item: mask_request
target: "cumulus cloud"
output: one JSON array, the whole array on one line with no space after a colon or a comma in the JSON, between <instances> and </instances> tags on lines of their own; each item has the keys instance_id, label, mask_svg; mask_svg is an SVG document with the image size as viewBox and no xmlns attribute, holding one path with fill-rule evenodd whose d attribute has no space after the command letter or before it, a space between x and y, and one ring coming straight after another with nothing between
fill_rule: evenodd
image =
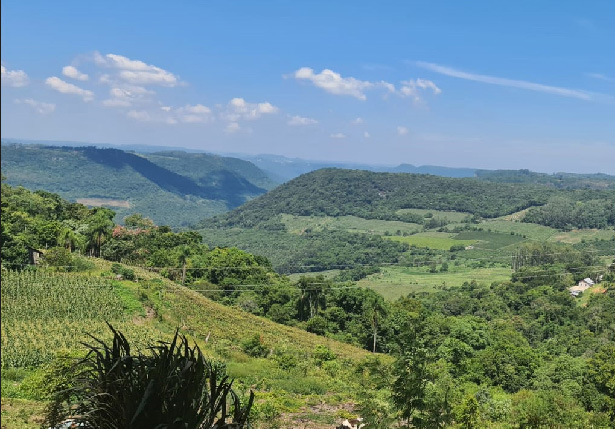
<instances>
[{"instance_id":1,"label":"cumulus cloud","mask_svg":"<svg viewBox=\"0 0 615 429\"><path fill-rule=\"evenodd\" d=\"M334 133L330 135L331 138L338 139L343 139L347 137L346 135L340 132L336 133Z\"/></svg>"},{"instance_id":2,"label":"cumulus cloud","mask_svg":"<svg viewBox=\"0 0 615 429\"><path fill-rule=\"evenodd\" d=\"M288 121L288 125L295 126L300 126L317 124L318 122L317 120L310 118L298 116L292 116Z\"/></svg>"},{"instance_id":3,"label":"cumulus cloud","mask_svg":"<svg viewBox=\"0 0 615 429\"><path fill-rule=\"evenodd\" d=\"M77 95L83 98L84 101L90 101L95 97L92 91L83 89L77 86L64 81L56 76L47 78L45 82L47 86L59 92L66 94L70 94Z\"/></svg>"},{"instance_id":4,"label":"cumulus cloud","mask_svg":"<svg viewBox=\"0 0 615 429\"><path fill-rule=\"evenodd\" d=\"M236 122L232 122L228 124L225 129L225 132L230 134L238 132L241 129L238 123Z\"/></svg>"},{"instance_id":5,"label":"cumulus cloud","mask_svg":"<svg viewBox=\"0 0 615 429\"><path fill-rule=\"evenodd\" d=\"M140 110L142 111L132 110L131 110L126 113L127 117L138 121L145 122L151 121L152 119L149 113L146 111Z\"/></svg>"},{"instance_id":6,"label":"cumulus cloud","mask_svg":"<svg viewBox=\"0 0 615 429\"><path fill-rule=\"evenodd\" d=\"M212 112L210 108L201 104L195 105L187 105L181 108L177 109L177 117L181 122L188 123L202 123L209 122L213 119Z\"/></svg>"},{"instance_id":7,"label":"cumulus cloud","mask_svg":"<svg viewBox=\"0 0 615 429\"><path fill-rule=\"evenodd\" d=\"M264 115L277 113L279 109L268 102L260 103L248 103L242 98L234 98L228 103L226 111L222 115L227 121L235 122L241 119L253 120L259 118Z\"/></svg>"},{"instance_id":8,"label":"cumulus cloud","mask_svg":"<svg viewBox=\"0 0 615 429\"><path fill-rule=\"evenodd\" d=\"M90 77L86 74L81 72L76 68L73 66L65 66L62 70L63 75L73 79L83 81L87 81Z\"/></svg>"},{"instance_id":9,"label":"cumulus cloud","mask_svg":"<svg viewBox=\"0 0 615 429\"><path fill-rule=\"evenodd\" d=\"M94 60L97 65L118 70L117 74L117 78L134 85L157 85L171 87L177 86L180 82L178 77L172 73L159 67L144 62L139 60L133 60L121 55L111 54L102 55L98 52L94 54Z\"/></svg>"},{"instance_id":10,"label":"cumulus cloud","mask_svg":"<svg viewBox=\"0 0 615 429\"><path fill-rule=\"evenodd\" d=\"M328 69L324 69L319 73L315 73L313 69L308 67L303 67L295 71L293 75L295 79L309 81L314 85L330 93L337 95L346 95L354 97L361 100L367 99L364 91L375 86L373 82L359 80L353 77L343 78L340 74Z\"/></svg>"},{"instance_id":11,"label":"cumulus cloud","mask_svg":"<svg viewBox=\"0 0 615 429\"><path fill-rule=\"evenodd\" d=\"M397 128L397 132L399 136L407 135L409 131L406 127L402 126L398 126Z\"/></svg>"},{"instance_id":12,"label":"cumulus cloud","mask_svg":"<svg viewBox=\"0 0 615 429\"><path fill-rule=\"evenodd\" d=\"M16 87L22 87L28 85L29 79L26 73L22 70L9 70L3 65L1 65L1 85L5 86Z\"/></svg>"},{"instance_id":13,"label":"cumulus cloud","mask_svg":"<svg viewBox=\"0 0 615 429\"><path fill-rule=\"evenodd\" d=\"M358 125L363 123L365 121L360 117L358 117L351 121L352 123L353 124Z\"/></svg>"},{"instance_id":14,"label":"cumulus cloud","mask_svg":"<svg viewBox=\"0 0 615 429\"><path fill-rule=\"evenodd\" d=\"M385 92L384 97L390 94L396 94L403 97L412 97L416 101L421 101L420 91L430 90L435 94L440 94L441 90L435 83L429 80L423 79L410 80L401 82L401 88L397 89L395 85L389 82L383 80L379 81L365 81L357 79L353 77L343 77L339 74L329 69L324 69L319 73L315 73L314 70L308 67L304 67L295 71L292 76L298 80L309 81L315 86L335 95L347 95L362 100L368 99L365 93L368 90L380 90ZM358 118L352 123L360 124L362 119Z\"/></svg>"},{"instance_id":15,"label":"cumulus cloud","mask_svg":"<svg viewBox=\"0 0 615 429\"><path fill-rule=\"evenodd\" d=\"M31 99L16 99L15 102L19 104L25 104L33 108L37 112L42 115L47 115L55 111L56 105L51 103L42 102Z\"/></svg>"},{"instance_id":16,"label":"cumulus cloud","mask_svg":"<svg viewBox=\"0 0 615 429\"><path fill-rule=\"evenodd\" d=\"M369 132L365 131L363 134L366 139L370 138L371 136Z\"/></svg>"}]
</instances>

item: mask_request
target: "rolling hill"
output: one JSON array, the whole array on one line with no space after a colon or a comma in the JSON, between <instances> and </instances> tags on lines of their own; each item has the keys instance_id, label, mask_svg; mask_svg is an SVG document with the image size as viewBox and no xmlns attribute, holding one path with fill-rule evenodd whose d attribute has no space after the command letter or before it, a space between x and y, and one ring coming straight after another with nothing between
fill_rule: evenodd
<instances>
[{"instance_id":1,"label":"rolling hill","mask_svg":"<svg viewBox=\"0 0 615 429\"><path fill-rule=\"evenodd\" d=\"M610 240L615 222L615 191L607 189L560 189L550 184L524 183L499 183L473 178L453 178L403 173L377 173L360 170L323 169L300 176L245 204L230 212L202 221L196 226L209 245L235 246L270 259L275 268L284 272L319 271L352 267L408 264L415 263L417 247L443 252L450 248L470 246L470 250L463 253L467 258L493 258L500 264L510 258L516 246L526 241L555 237L558 230L581 228L608 229L600 238ZM469 243L461 232L483 230L486 234L473 234ZM524 219L534 223L519 222Z\"/></svg>"},{"instance_id":2,"label":"rolling hill","mask_svg":"<svg viewBox=\"0 0 615 429\"><path fill-rule=\"evenodd\" d=\"M2 143L1 162L2 173L9 184L55 192L68 199L90 205L103 205L113 208L117 213L117 220L121 221L126 215L137 212L151 218L157 223L175 227L186 226L203 218L228 211L255 197L264 193L275 185L262 171L249 162L200 153L164 152L140 154L114 149L100 149L93 147L60 147Z\"/></svg>"}]
</instances>

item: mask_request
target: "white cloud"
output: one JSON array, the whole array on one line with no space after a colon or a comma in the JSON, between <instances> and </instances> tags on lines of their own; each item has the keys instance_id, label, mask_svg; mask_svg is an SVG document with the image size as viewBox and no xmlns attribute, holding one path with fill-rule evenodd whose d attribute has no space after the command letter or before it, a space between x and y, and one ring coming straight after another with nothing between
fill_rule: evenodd
<instances>
[{"instance_id":1,"label":"white cloud","mask_svg":"<svg viewBox=\"0 0 615 429\"><path fill-rule=\"evenodd\" d=\"M318 121L314 119L305 117L297 116L292 116L288 121L288 125L295 126L311 125L319 123L318 122Z\"/></svg>"},{"instance_id":2,"label":"white cloud","mask_svg":"<svg viewBox=\"0 0 615 429\"><path fill-rule=\"evenodd\" d=\"M28 85L29 79L26 73L22 70L9 70L3 65L1 65L1 83L3 86L18 87L22 87Z\"/></svg>"},{"instance_id":3,"label":"white cloud","mask_svg":"<svg viewBox=\"0 0 615 429\"><path fill-rule=\"evenodd\" d=\"M348 95L364 101L366 97L364 90L374 87L374 83L367 81L362 81L352 77L344 78L339 74L329 69L323 69L319 74L314 73L314 70L308 67L303 67L294 72L294 78L300 80L307 80L311 82L316 86L330 93L337 95Z\"/></svg>"},{"instance_id":4,"label":"white cloud","mask_svg":"<svg viewBox=\"0 0 615 429\"><path fill-rule=\"evenodd\" d=\"M230 134L238 132L241 129L238 123L236 122L230 122L226 127L225 132Z\"/></svg>"},{"instance_id":5,"label":"white cloud","mask_svg":"<svg viewBox=\"0 0 615 429\"><path fill-rule=\"evenodd\" d=\"M45 82L49 87L59 92L66 94L70 94L77 95L83 98L84 101L91 101L94 97L93 91L83 89L75 85L66 82L57 77L48 77Z\"/></svg>"},{"instance_id":6,"label":"white cloud","mask_svg":"<svg viewBox=\"0 0 615 429\"><path fill-rule=\"evenodd\" d=\"M370 138L371 136L369 132L365 131L363 134L366 139Z\"/></svg>"},{"instance_id":7,"label":"white cloud","mask_svg":"<svg viewBox=\"0 0 615 429\"><path fill-rule=\"evenodd\" d=\"M421 101L420 91L430 89L432 90L433 94L437 95L442 92L440 88L432 81L419 78L415 80L411 79L407 81L402 81L399 93L403 97L411 97L416 102Z\"/></svg>"},{"instance_id":8,"label":"white cloud","mask_svg":"<svg viewBox=\"0 0 615 429\"><path fill-rule=\"evenodd\" d=\"M82 81L87 81L90 77L86 74L81 72L76 68L73 66L65 66L62 70L63 75L64 75L70 78Z\"/></svg>"},{"instance_id":9,"label":"white cloud","mask_svg":"<svg viewBox=\"0 0 615 429\"><path fill-rule=\"evenodd\" d=\"M112 99L107 99L102 102L103 106L108 107L129 107L132 105L130 101L125 99L117 98L110 98Z\"/></svg>"},{"instance_id":10,"label":"white cloud","mask_svg":"<svg viewBox=\"0 0 615 429\"><path fill-rule=\"evenodd\" d=\"M246 119L251 120L260 118L262 115L278 113L279 109L268 102L260 103L248 103L242 98L234 98L228 103L226 112L223 112L222 116L228 121L235 122L241 119Z\"/></svg>"},{"instance_id":11,"label":"white cloud","mask_svg":"<svg viewBox=\"0 0 615 429\"><path fill-rule=\"evenodd\" d=\"M115 54L107 54L103 56L98 52L94 54L94 62L100 66L118 69L117 77L122 80L131 84L138 85L157 85L171 87L177 86L180 82L178 77L172 73L159 67L145 63L139 60L132 60L126 57Z\"/></svg>"},{"instance_id":12,"label":"white cloud","mask_svg":"<svg viewBox=\"0 0 615 429\"><path fill-rule=\"evenodd\" d=\"M47 103L38 101L31 99L16 99L15 102L19 104L25 104L31 107L40 114L45 115L49 114L55 111L56 105L52 103Z\"/></svg>"},{"instance_id":13,"label":"white cloud","mask_svg":"<svg viewBox=\"0 0 615 429\"><path fill-rule=\"evenodd\" d=\"M346 135L340 132L336 133L334 133L330 135L331 138L338 139L343 139L347 137Z\"/></svg>"},{"instance_id":14,"label":"white cloud","mask_svg":"<svg viewBox=\"0 0 615 429\"><path fill-rule=\"evenodd\" d=\"M420 67L424 68L443 75L454 77L461 79L502 86L518 88L532 91L539 92L591 101L599 97L606 97L601 94L596 94L588 92L582 90L572 89L547 85L531 82L471 73L466 72L449 67L427 62L419 62L415 63Z\"/></svg>"},{"instance_id":15,"label":"white cloud","mask_svg":"<svg viewBox=\"0 0 615 429\"><path fill-rule=\"evenodd\" d=\"M152 119L150 115L147 111L145 111L129 110L126 115L130 118L139 121L144 122L151 121Z\"/></svg>"},{"instance_id":16,"label":"white cloud","mask_svg":"<svg viewBox=\"0 0 615 429\"><path fill-rule=\"evenodd\" d=\"M166 112L170 112L171 111L171 107L169 106L162 106L161 109L162 110Z\"/></svg>"},{"instance_id":17,"label":"white cloud","mask_svg":"<svg viewBox=\"0 0 615 429\"><path fill-rule=\"evenodd\" d=\"M128 85L123 85L118 87L112 87L109 92L111 98L103 101L103 105L107 107L129 107L139 103L148 103L152 101L151 96L156 93L140 86Z\"/></svg>"},{"instance_id":18,"label":"white cloud","mask_svg":"<svg viewBox=\"0 0 615 429\"><path fill-rule=\"evenodd\" d=\"M195 105L187 105L176 110L178 120L185 123L202 123L209 122L213 120L212 112L210 108L201 104Z\"/></svg>"},{"instance_id":19,"label":"white cloud","mask_svg":"<svg viewBox=\"0 0 615 429\"><path fill-rule=\"evenodd\" d=\"M402 126L398 126L397 128L397 132L399 136L407 135L409 131L406 127Z\"/></svg>"},{"instance_id":20,"label":"white cloud","mask_svg":"<svg viewBox=\"0 0 615 429\"><path fill-rule=\"evenodd\" d=\"M363 123L365 121L360 117L358 117L351 121L352 123L353 124L358 125Z\"/></svg>"}]
</instances>

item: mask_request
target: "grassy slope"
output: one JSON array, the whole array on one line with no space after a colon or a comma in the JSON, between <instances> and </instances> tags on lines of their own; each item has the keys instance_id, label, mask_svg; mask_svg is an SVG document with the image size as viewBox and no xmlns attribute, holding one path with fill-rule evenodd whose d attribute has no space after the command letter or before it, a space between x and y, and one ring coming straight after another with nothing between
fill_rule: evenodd
<instances>
[{"instance_id":1,"label":"grassy slope","mask_svg":"<svg viewBox=\"0 0 615 429\"><path fill-rule=\"evenodd\" d=\"M287 423L294 418L305 418L310 403L329 404L329 410L318 418L328 424L336 421L335 412L340 407L348 407L353 401L351 389L336 373L329 373L314 365L310 357L317 345L325 345L336 354L340 362L357 362L369 354L364 350L294 328L277 324L267 319L213 302L194 291L175 284L152 273L136 268L138 282L123 281L114 283L113 291L123 304L123 313L112 317L112 324L124 332L130 341L141 345L161 339L169 339L177 328L200 346L205 354L213 359L225 361L230 375L237 378L236 387L241 391L252 386L257 392L257 404L265 402L273 403ZM23 316L16 320L2 316L2 331L19 332L19 338L3 335L3 355L21 347L25 353L38 353L41 347L50 353L43 356L48 360L63 349L78 349L80 341L88 341L87 332L92 332L103 338L109 337L103 320L91 316L81 321L63 317L41 320L37 317ZM15 370L3 368L2 387L2 421L13 422L17 428L39 428L42 403L22 400L14 396L18 386L32 370L20 370L23 374L14 377ZM280 369L272 359L258 359L247 356L241 350L241 342L258 334L272 352L283 351L297 356L300 362L311 363L300 371ZM110 263L97 259L95 270L87 274L93 279L108 275ZM95 288L82 288L82 294L96 294ZM339 371L339 376L352 365L345 364ZM72 274L68 277L78 278L83 274ZM305 427L322 427L315 423ZM11 305L5 300L3 295L3 305Z\"/></svg>"}]
</instances>

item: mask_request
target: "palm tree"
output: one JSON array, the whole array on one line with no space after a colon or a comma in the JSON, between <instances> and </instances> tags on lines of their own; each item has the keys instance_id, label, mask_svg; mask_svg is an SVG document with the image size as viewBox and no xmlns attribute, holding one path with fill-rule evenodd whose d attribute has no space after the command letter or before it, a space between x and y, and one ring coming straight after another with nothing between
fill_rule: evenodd
<instances>
[{"instance_id":1,"label":"palm tree","mask_svg":"<svg viewBox=\"0 0 615 429\"><path fill-rule=\"evenodd\" d=\"M78 233L68 226L63 226L60 230L58 237L58 244L66 248L71 252L76 248L80 248L83 244L83 237Z\"/></svg>"},{"instance_id":2,"label":"palm tree","mask_svg":"<svg viewBox=\"0 0 615 429\"><path fill-rule=\"evenodd\" d=\"M185 281L188 258L191 256L192 252L191 248L187 245L183 245L179 247L178 261L182 266L182 271L181 284L184 285Z\"/></svg>"},{"instance_id":3,"label":"palm tree","mask_svg":"<svg viewBox=\"0 0 615 429\"><path fill-rule=\"evenodd\" d=\"M92 336L95 345L86 344L89 351L86 357L74 366L70 387L56 392L46 412L46 425L55 427L71 415L75 427L107 429L116 428L157 428L164 429L179 428L212 429L249 428L248 416L254 399L252 391L244 406L232 387L232 381L204 358L198 346L190 347L187 339L176 332L170 343L163 342L150 346L148 354L133 353L129 343L123 334L109 325L113 333L113 339L110 345Z\"/></svg>"},{"instance_id":4,"label":"palm tree","mask_svg":"<svg viewBox=\"0 0 615 429\"><path fill-rule=\"evenodd\" d=\"M93 252L94 256L100 256L100 252L103 241L104 242L105 238L109 236L114 225L113 222L106 212L96 212L89 224L88 234L89 236L89 245Z\"/></svg>"}]
</instances>

